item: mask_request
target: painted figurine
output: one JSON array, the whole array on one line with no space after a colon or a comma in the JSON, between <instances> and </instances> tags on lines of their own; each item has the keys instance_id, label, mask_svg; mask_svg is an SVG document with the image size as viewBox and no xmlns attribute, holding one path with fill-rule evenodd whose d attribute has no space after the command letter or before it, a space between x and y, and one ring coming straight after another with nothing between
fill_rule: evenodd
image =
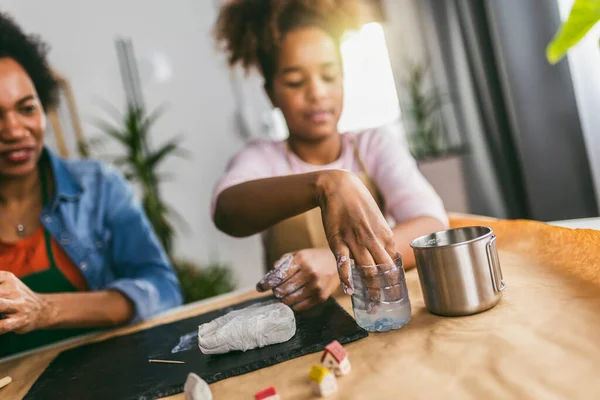
<instances>
[{"instance_id":1,"label":"painted figurine","mask_svg":"<svg viewBox=\"0 0 600 400\"><path fill-rule=\"evenodd\" d=\"M316 365L312 367L309 376L313 392L317 396L325 397L330 395L337 391L337 384L335 375L331 371L324 367L320 365Z\"/></svg>"},{"instance_id":2,"label":"painted figurine","mask_svg":"<svg viewBox=\"0 0 600 400\"><path fill-rule=\"evenodd\" d=\"M346 375L351 371L351 366L349 361L347 352L341 344L337 340L333 340L325 349L322 354L321 360L321 364L325 367L334 372L336 376L341 376Z\"/></svg>"},{"instance_id":3,"label":"painted figurine","mask_svg":"<svg viewBox=\"0 0 600 400\"><path fill-rule=\"evenodd\" d=\"M275 388L276 387L271 386L255 394L255 400L280 400L280 397L277 392Z\"/></svg>"}]
</instances>

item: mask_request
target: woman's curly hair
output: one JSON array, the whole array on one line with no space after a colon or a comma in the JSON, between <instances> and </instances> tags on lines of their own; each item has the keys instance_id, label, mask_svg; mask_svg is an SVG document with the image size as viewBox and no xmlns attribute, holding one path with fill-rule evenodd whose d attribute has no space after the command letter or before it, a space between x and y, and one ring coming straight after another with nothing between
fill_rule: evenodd
<instances>
[{"instance_id":1,"label":"woman's curly hair","mask_svg":"<svg viewBox=\"0 0 600 400\"><path fill-rule=\"evenodd\" d=\"M46 110L57 105L58 99L58 83L52 73L47 61L47 53L49 48L45 42L43 42L39 36L25 34L21 28L17 25L11 17L4 13L0 12L0 58L11 58L21 65L31 79L36 89L39 98L42 105Z\"/></svg>"},{"instance_id":2,"label":"woman's curly hair","mask_svg":"<svg viewBox=\"0 0 600 400\"><path fill-rule=\"evenodd\" d=\"M215 35L218 46L226 53L230 67L239 64L245 69L258 68L265 79L266 86L270 85L272 79L275 72L275 61L280 42L286 33L296 29L315 26L325 30L334 40L338 45L345 31L359 27L359 2L354 0L231 0L221 7L215 28Z\"/></svg>"}]
</instances>

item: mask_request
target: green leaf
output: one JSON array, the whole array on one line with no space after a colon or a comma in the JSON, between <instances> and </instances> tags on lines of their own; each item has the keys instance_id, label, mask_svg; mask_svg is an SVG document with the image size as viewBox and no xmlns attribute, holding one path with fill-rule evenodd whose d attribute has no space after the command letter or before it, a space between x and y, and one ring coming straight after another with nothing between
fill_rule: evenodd
<instances>
[{"instance_id":1,"label":"green leaf","mask_svg":"<svg viewBox=\"0 0 600 400\"><path fill-rule=\"evenodd\" d=\"M171 153L179 150L179 146L180 138L176 138L171 140L164 144L161 148L154 152L149 155L148 160L148 166L152 168L156 167L165 157Z\"/></svg>"},{"instance_id":2,"label":"green leaf","mask_svg":"<svg viewBox=\"0 0 600 400\"><path fill-rule=\"evenodd\" d=\"M162 104L156 108L146 116L142 115L140 119L142 129L148 131L161 116L163 116L168 109L168 104Z\"/></svg>"},{"instance_id":3,"label":"green leaf","mask_svg":"<svg viewBox=\"0 0 600 400\"><path fill-rule=\"evenodd\" d=\"M124 133L120 131L116 128L112 128L107 126L104 130L104 132L121 143L127 146L129 139Z\"/></svg>"},{"instance_id":4,"label":"green leaf","mask_svg":"<svg viewBox=\"0 0 600 400\"><path fill-rule=\"evenodd\" d=\"M563 24L546 49L546 57L551 64L555 64L561 60L570 48L576 45L600 19L600 0L576 0L568 18Z\"/></svg>"}]
</instances>

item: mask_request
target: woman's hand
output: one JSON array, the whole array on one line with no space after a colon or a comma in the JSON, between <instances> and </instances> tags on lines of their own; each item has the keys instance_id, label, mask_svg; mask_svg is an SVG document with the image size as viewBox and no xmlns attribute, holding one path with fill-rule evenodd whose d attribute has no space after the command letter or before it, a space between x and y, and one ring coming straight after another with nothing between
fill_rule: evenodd
<instances>
[{"instance_id":1,"label":"woman's hand","mask_svg":"<svg viewBox=\"0 0 600 400\"><path fill-rule=\"evenodd\" d=\"M336 258L340 277L345 293L350 294L354 292L352 284L350 258L353 258L358 266L365 267L383 265L387 268L393 268L393 260L399 256L393 233L371 194L357 176L350 172L339 170L332 170L323 175L318 184L320 191L319 202L322 214L324 228L331 249ZM361 268L361 273L367 275L382 272L375 268ZM377 289L374 288L372 297L376 298Z\"/></svg>"},{"instance_id":2,"label":"woman's hand","mask_svg":"<svg viewBox=\"0 0 600 400\"><path fill-rule=\"evenodd\" d=\"M21 334L30 332L34 330L39 329L43 326L43 322L49 315L48 305L41 296L31 290L19 279L14 274L4 271L0 271L0 313L3 317L0 321L0 335L9 332L13 332Z\"/></svg>"},{"instance_id":3,"label":"woman's hand","mask_svg":"<svg viewBox=\"0 0 600 400\"><path fill-rule=\"evenodd\" d=\"M339 283L336 261L331 251L327 248L304 249L292 254L287 254L275 263L275 268L266 275L257 285L257 290L263 292L271 289L275 296L285 304L291 307L296 311L306 310L324 302L332 295Z\"/></svg>"}]
</instances>

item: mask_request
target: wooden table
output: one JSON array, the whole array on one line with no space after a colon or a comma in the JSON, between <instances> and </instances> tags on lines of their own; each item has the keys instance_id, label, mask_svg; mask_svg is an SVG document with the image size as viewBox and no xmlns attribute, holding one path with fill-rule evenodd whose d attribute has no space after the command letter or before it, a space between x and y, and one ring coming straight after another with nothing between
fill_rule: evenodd
<instances>
[{"instance_id":1,"label":"wooden table","mask_svg":"<svg viewBox=\"0 0 600 400\"><path fill-rule=\"evenodd\" d=\"M416 271L407 271L407 279L413 310L411 323L402 329L382 334L372 334L367 338L347 345L352 365L351 375L338 380L339 390L331 399L514 398L597 398L600 372L600 263L600 231L581 232L527 222L489 222L498 235L502 266L508 287L500 304L492 310L474 316L459 318L442 318L428 313L424 307ZM13 383L0 391L0 399L17 399L24 396L37 378L61 350L95 340L101 340L185 318L255 297L256 293L247 291L188 306L148 322L46 350L17 359L0 362L0 377L12 375ZM275 385L283 399L312 399L307 377L310 367L318 362L319 354L312 354L267 368L212 384L211 389L215 399L251 399L254 393L267 386ZM350 310L349 298L342 297L338 300L346 310ZM474 224L473 220L463 220L455 224ZM555 237L564 246L556 250ZM184 399L181 394L169 399Z\"/></svg>"}]
</instances>

